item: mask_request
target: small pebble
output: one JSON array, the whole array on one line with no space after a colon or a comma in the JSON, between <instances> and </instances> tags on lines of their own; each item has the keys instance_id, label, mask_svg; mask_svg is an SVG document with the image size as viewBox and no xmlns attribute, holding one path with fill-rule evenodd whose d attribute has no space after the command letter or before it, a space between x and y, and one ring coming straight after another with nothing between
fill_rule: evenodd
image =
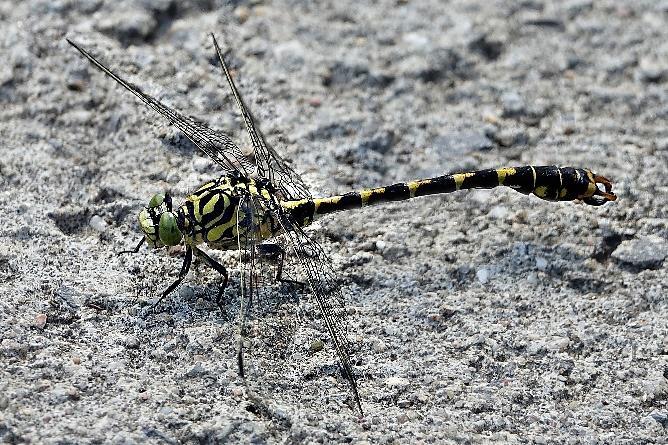
<instances>
[{"instance_id":1,"label":"small pebble","mask_svg":"<svg viewBox=\"0 0 668 445\"><path fill-rule=\"evenodd\" d=\"M201 362L197 362L186 374L186 377L196 377L204 375L208 372L206 370L204 367Z\"/></svg>"},{"instance_id":2,"label":"small pebble","mask_svg":"<svg viewBox=\"0 0 668 445\"><path fill-rule=\"evenodd\" d=\"M642 59L639 64L634 76L636 80L645 83L661 83L668 75L668 70L665 65L663 65L656 61L648 59Z\"/></svg>"},{"instance_id":3,"label":"small pebble","mask_svg":"<svg viewBox=\"0 0 668 445\"><path fill-rule=\"evenodd\" d=\"M622 241L612 254L612 258L625 265L637 269L652 269L659 268L668 255L668 243L661 238L656 236L647 236L629 240Z\"/></svg>"},{"instance_id":4,"label":"small pebble","mask_svg":"<svg viewBox=\"0 0 668 445\"><path fill-rule=\"evenodd\" d=\"M72 358L72 362L76 365L80 365L81 363L81 358L77 356L75 356Z\"/></svg>"},{"instance_id":5,"label":"small pebble","mask_svg":"<svg viewBox=\"0 0 668 445\"><path fill-rule=\"evenodd\" d=\"M550 351L557 351L562 352L566 351L571 341L566 337L561 337L555 336L549 341L545 345L546 349Z\"/></svg>"},{"instance_id":6,"label":"small pebble","mask_svg":"<svg viewBox=\"0 0 668 445\"><path fill-rule=\"evenodd\" d=\"M102 217L98 215L93 215L95 216L92 216L89 222L89 226L94 230L98 232L102 232L106 231L107 227L107 224Z\"/></svg>"},{"instance_id":7,"label":"small pebble","mask_svg":"<svg viewBox=\"0 0 668 445\"><path fill-rule=\"evenodd\" d=\"M503 109L503 113L504 117L510 117L519 116L524 114L526 110L526 105L524 99L516 92L507 92L502 95L501 100Z\"/></svg>"},{"instance_id":8,"label":"small pebble","mask_svg":"<svg viewBox=\"0 0 668 445\"><path fill-rule=\"evenodd\" d=\"M472 130L447 132L435 138L433 144L439 151L443 151L461 156L472 152L489 150L494 146L493 142L489 139L484 129L476 129Z\"/></svg>"},{"instance_id":9,"label":"small pebble","mask_svg":"<svg viewBox=\"0 0 668 445\"><path fill-rule=\"evenodd\" d=\"M373 342L373 346L372 346L374 351L379 353L384 351L388 349L386 343L379 339L377 339Z\"/></svg>"},{"instance_id":10,"label":"small pebble","mask_svg":"<svg viewBox=\"0 0 668 445\"><path fill-rule=\"evenodd\" d=\"M501 220L506 218L509 212L507 207L502 205L498 205L493 207L492 208L488 213L489 216L495 219L497 219Z\"/></svg>"},{"instance_id":11,"label":"small pebble","mask_svg":"<svg viewBox=\"0 0 668 445\"><path fill-rule=\"evenodd\" d=\"M390 377L386 379L385 378L384 384L390 387L403 387L408 385L409 384L409 380L405 378L401 377Z\"/></svg>"},{"instance_id":12,"label":"small pebble","mask_svg":"<svg viewBox=\"0 0 668 445\"><path fill-rule=\"evenodd\" d=\"M476 271L476 276L478 280L481 284L486 284L489 280L490 274L489 270L485 268L481 268Z\"/></svg>"},{"instance_id":13,"label":"small pebble","mask_svg":"<svg viewBox=\"0 0 668 445\"><path fill-rule=\"evenodd\" d=\"M668 412L664 411L659 411L655 410L650 413L651 418L655 420L657 422L664 428L668 428Z\"/></svg>"},{"instance_id":14,"label":"small pebble","mask_svg":"<svg viewBox=\"0 0 668 445\"><path fill-rule=\"evenodd\" d=\"M202 156L195 156L192 161L193 169L199 173L208 173L211 169L213 164L209 159Z\"/></svg>"},{"instance_id":15,"label":"small pebble","mask_svg":"<svg viewBox=\"0 0 668 445\"><path fill-rule=\"evenodd\" d=\"M248 7L244 6L240 6L235 9L233 13L235 18L237 19L238 23L242 24L246 22L250 16L250 10Z\"/></svg>"},{"instance_id":16,"label":"small pebble","mask_svg":"<svg viewBox=\"0 0 668 445\"><path fill-rule=\"evenodd\" d=\"M139 340L136 336L132 335L126 337L124 343L127 349L138 349L140 345L140 341Z\"/></svg>"},{"instance_id":17,"label":"small pebble","mask_svg":"<svg viewBox=\"0 0 668 445\"><path fill-rule=\"evenodd\" d=\"M546 271L548 267L548 260L542 257L536 257L535 261L536 265L536 268L541 271Z\"/></svg>"},{"instance_id":18,"label":"small pebble","mask_svg":"<svg viewBox=\"0 0 668 445\"><path fill-rule=\"evenodd\" d=\"M528 143L528 137L523 131L516 129L504 129L494 134L494 140L500 145L504 147L511 147L517 145L522 145Z\"/></svg>"},{"instance_id":19,"label":"small pebble","mask_svg":"<svg viewBox=\"0 0 668 445\"><path fill-rule=\"evenodd\" d=\"M644 399L647 401L663 400L668 393L668 380L663 375L663 370L658 370L651 373L644 379L642 387Z\"/></svg>"},{"instance_id":20,"label":"small pebble","mask_svg":"<svg viewBox=\"0 0 668 445\"><path fill-rule=\"evenodd\" d=\"M80 398L80 393L78 389L74 387L71 387L67 389L67 394L70 400L79 400Z\"/></svg>"},{"instance_id":21,"label":"small pebble","mask_svg":"<svg viewBox=\"0 0 668 445\"><path fill-rule=\"evenodd\" d=\"M321 339L317 339L312 342L309 347L310 351L315 352L321 351L324 347L324 343Z\"/></svg>"},{"instance_id":22,"label":"small pebble","mask_svg":"<svg viewBox=\"0 0 668 445\"><path fill-rule=\"evenodd\" d=\"M39 329L43 329L45 326L47 322L47 315L43 313L42 313L40 314L39 314L35 317L34 326L38 328Z\"/></svg>"},{"instance_id":23,"label":"small pebble","mask_svg":"<svg viewBox=\"0 0 668 445\"><path fill-rule=\"evenodd\" d=\"M411 402L409 400L405 399L401 399L397 401L397 406L400 408L408 408L411 404Z\"/></svg>"}]
</instances>

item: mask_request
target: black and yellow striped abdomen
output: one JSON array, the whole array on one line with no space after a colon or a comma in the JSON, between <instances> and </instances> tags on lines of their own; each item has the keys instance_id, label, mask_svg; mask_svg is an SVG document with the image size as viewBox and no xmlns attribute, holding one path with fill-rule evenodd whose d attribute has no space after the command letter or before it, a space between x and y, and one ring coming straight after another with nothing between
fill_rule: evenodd
<instances>
[{"instance_id":1,"label":"black and yellow striped abdomen","mask_svg":"<svg viewBox=\"0 0 668 445\"><path fill-rule=\"evenodd\" d=\"M543 199L553 201L569 201L579 199L590 205L600 205L606 202L615 200L616 196L611 192L612 184L606 178L596 175L587 169L568 167L544 166L523 166L494 169L490 169L454 174L390 185L331 197L308 200L288 201L280 203L301 225L307 225L317 216L339 211L362 207L379 203L404 200L427 195L446 193L467 189L489 189L500 186L507 186L525 194L533 194ZM599 189L598 183L603 186L604 190Z\"/></svg>"}]
</instances>

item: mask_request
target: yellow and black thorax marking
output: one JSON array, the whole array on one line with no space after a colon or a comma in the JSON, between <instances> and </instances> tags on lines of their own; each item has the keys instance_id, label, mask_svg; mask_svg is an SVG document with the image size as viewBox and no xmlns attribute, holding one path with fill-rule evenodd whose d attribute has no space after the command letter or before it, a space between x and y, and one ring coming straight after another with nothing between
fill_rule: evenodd
<instances>
[{"instance_id":1,"label":"yellow and black thorax marking","mask_svg":"<svg viewBox=\"0 0 668 445\"><path fill-rule=\"evenodd\" d=\"M194 245L205 243L215 248L222 249L237 248L240 238L243 243L253 229L255 232L252 236L259 240L270 238L280 232L280 226L265 203L275 202L276 199L268 188L262 186L252 179L233 176L223 176L218 179L204 184L186 198L185 203L179 207L177 214L178 223L187 244Z\"/></svg>"},{"instance_id":2,"label":"yellow and black thorax marking","mask_svg":"<svg viewBox=\"0 0 668 445\"><path fill-rule=\"evenodd\" d=\"M421 196L453 192L466 189L489 189L500 186L506 186L525 194L533 194L544 200L555 201L569 201L578 199L590 205L599 205L617 198L611 191L612 186L609 180L586 169L568 167L546 166L523 166L494 169L489 169L448 175L396 184L323 198L281 202L282 207L292 215L299 224L304 225L310 224L316 216L386 202L405 200ZM603 186L604 190L599 189L599 183Z\"/></svg>"}]
</instances>

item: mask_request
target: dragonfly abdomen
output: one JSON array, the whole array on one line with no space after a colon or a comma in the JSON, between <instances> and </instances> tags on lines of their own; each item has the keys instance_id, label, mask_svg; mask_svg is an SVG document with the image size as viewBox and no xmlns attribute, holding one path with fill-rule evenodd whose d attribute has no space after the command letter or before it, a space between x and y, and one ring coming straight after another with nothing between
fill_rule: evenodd
<instances>
[{"instance_id":1,"label":"dragonfly abdomen","mask_svg":"<svg viewBox=\"0 0 668 445\"><path fill-rule=\"evenodd\" d=\"M590 205L600 205L617 197L611 192L612 184L606 178L596 175L588 169L551 166L521 166L459 173L395 184L387 186L346 193L342 195L315 199L283 202L282 206L287 210L303 225L308 225L316 216L386 202L405 200L426 195L449 193L467 189L489 189L501 186L506 186L525 194L533 194L544 200L555 201L570 201L579 199ZM599 189L598 183L603 186L604 190Z\"/></svg>"}]
</instances>

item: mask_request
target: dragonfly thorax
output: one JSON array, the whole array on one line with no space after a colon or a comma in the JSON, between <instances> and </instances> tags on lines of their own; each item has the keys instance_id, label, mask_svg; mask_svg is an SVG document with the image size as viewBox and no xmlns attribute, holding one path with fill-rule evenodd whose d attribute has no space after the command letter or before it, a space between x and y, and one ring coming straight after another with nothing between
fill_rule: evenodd
<instances>
[{"instance_id":1,"label":"dragonfly thorax","mask_svg":"<svg viewBox=\"0 0 668 445\"><path fill-rule=\"evenodd\" d=\"M281 232L280 225L272 213L272 207L278 206L278 202L271 187L264 182L237 175L225 175L216 180L205 183L187 197L185 203L179 207L176 213L176 220L187 244L194 245L205 243L215 248L222 249L238 248L240 242L245 244L251 238L258 241L272 237Z\"/></svg>"}]
</instances>

